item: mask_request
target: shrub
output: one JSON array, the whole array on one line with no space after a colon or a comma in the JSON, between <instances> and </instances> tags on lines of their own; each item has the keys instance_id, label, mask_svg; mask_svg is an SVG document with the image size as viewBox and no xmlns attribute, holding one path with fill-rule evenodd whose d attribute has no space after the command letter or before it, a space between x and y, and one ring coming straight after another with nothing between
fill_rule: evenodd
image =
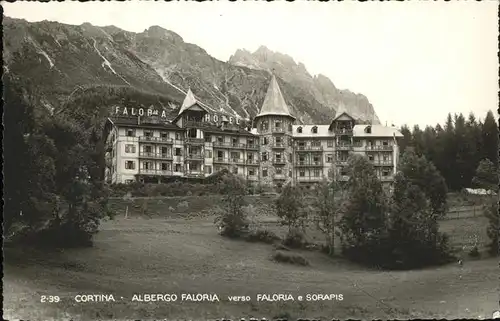
<instances>
[{"instance_id":1,"label":"shrub","mask_svg":"<svg viewBox=\"0 0 500 321\"><path fill-rule=\"evenodd\" d=\"M283 241L283 245L293 248L302 248L305 244L305 236L303 232L297 229L291 229L287 234L287 235Z\"/></svg>"},{"instance_id":2,"label":"shrub","mask_svg":"<svg viewBox=\"0 0 500 321\"><path fill-rule=\"evenodd\" d=\"M247 234L245 239L250 242L261 242L269 244L271 244L281 239L273 232L266 230L257 230L255 231L251 231Z\"/></svg>"},{"instance_id":3,"label":"shrub","mask_svg":"<svg viewBox=\"0 0 500 321\"><path fill-rule=\"evenodd\" d=\"M475 246L469 251L468 255L473 258L477 258L480 257L480 254L477 246Z\"/></svg>"},{"instance_id":4,"label":"shrub","mask_svg":"<svg viewBox=\"0 0 500 321\"><path fill-rule=\"evenodd\" d=\"M247 234L249 227L249 221L244 207L246 204L244 197L246 193L246 188L245 183L241 177L233 175L225 175L217 186L219 192L224 195L221 206L215 208L216 214L215 224L216 224L221 232L221 235L233 238L237 238Z\"/></svg>"},{"instance_id":5,"label":"shrub","mask_svg":"<svg viewBox=\"0 0 500 321\"><path fill-rule=\"evenodd\" d=\"M278 251L276 251L273 256L273 259L278 262L288 263L293 264L305 266L308 266L309 264L308 260L306 259L302 256L298 254L294 253Z\"/></svg>"}]
</instances>

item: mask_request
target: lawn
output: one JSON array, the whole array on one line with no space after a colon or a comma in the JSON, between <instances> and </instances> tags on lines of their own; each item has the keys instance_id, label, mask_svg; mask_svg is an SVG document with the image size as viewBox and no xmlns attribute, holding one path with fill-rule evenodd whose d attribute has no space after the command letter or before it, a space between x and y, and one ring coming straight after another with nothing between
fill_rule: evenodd
<instances>
[{"instance_id":1,"label":"lawn","mask_svg":"<svg viewBox=\"0 0 500 321\"><path fill-rule=\"evenodd\" d=\"M93 248L69 250L51 253L6 249L4 272L4 313L6 319L59 319L72 317L76 319L138 319L159 318L200 320L223 318L238 319L242 317L270 318L285 317L292 319L301 317L316 318L394 319L423 318L487 318L498 306L498 260L494 258L466 261L462 268L457 264L404 272L393 272L370 270L347 262L341 258L332 259L318 252L299 251L311 264L305 267L274 262L270 258L274 248L270 245L228 240L218 235L213 225L213 217L192 217L187 221L182 214L161 216L142 217L132 214L125 219L121 213L115 220L103 222ZM451 234L451 242L458 247L466 245L471 233L480 235L481 242L485 241L485 218L443 221L442 229ZM150 303L130 302L133 295L147 293L216 293L221 302L158 302ZM78 294L99 294L114 294L116 303L75 303L74 296ZM310 293L343 294L343 301L297 302L297 296ZM295 296L296 301L280 302L257 302L255 296L259 294L288 293ZM40 295L57 295L62 298L60 303L40 303ZM252 302L228 302L229 295L250 295ZM283 228L272 222L264 225L280 234L285 232Z\"/></svg>"}]
</instances>

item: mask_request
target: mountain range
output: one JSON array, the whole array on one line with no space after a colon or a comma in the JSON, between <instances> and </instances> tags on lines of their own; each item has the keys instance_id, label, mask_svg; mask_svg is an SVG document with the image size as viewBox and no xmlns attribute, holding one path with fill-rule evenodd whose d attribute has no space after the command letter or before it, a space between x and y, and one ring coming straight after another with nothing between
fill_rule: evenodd
<instances>
[{"instance_id":1,"label":"mountain range","mask_svg":"<svg viewBox=\"0 0 500 321\"><path fill-rule=\"evenodd\" d=\"M185 42L178 34L155 25L140 33L129 32L113 26L98 27L87 23L77 26L48 21L34 22L4 17L3 23L4 33L4 73L26 88L36 99L39 104L51 112L83 108L94 113L97 106L102 116L112 111L112 106L119 104L128 107L150 107L168 111L168 118L174 118L189 87L201 102L212 112L235 116L244 119L250 119L258 113L271 78L271 71L276 75L285 99L299 122L323 124L329 122L340 104L344 105L348 112L363 122L380 123L373 107L365 96L336 88L329 78L323 75L311 76L302 63L296 63L292 57L278 52L274 52L263 46L253 53L239 49L225 62L218 60L196 45Z\"/></svg>"}]
</instances>

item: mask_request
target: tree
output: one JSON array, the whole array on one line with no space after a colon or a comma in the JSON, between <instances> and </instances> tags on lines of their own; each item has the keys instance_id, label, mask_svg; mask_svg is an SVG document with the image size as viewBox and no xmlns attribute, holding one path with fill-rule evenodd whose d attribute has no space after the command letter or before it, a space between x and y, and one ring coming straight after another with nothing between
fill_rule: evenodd
<instances>
[{"instance_id":1,"label":"tree","mask_svg":"<svg viewBox=\"0 0 500 321\"><path fill-rule=\"evenodd\" d=\"M217 187L220 194L224 195L222 201L222 207L216 209L217 215L215 223L218 225L221 230L221 235L236 238L241 236L248 231L248 222L246 212L243 210L246 203L244 198L246 194L246 184L240 176L229 174L222 176L217 185Z\"/></svg>"},{"instance_id":2,"label":"tree","mask_svg":"<svg viewBox=\"0 0 500 321\"><path fill-rule=\"evenodd\" d=\"M481 133L482 137L482 146L483 150L482 152L483 158L487 158L493 163L495 167L498 167L498 156L499 140L498 136L499 134L498 129L498 125L496 122L492 112L488 111L483 124Z\"/></svg>"},{"instance_id":3,"label":"tree","mask_svg":"<svg viewBox=\"0 0 500 321\"><path fill-rule=\"evenodd\" d=\"M385 244L387 256L382 263L385 267L398 268L412 268L440 262L445 259L449 258L449 254L448 243L446 235L439 233L438 215L432 209L430 201L422 189L417 185L412 183L414 180L407 177L401 172L396 175L395 179L390 218L387 225L388 231L388 236Z\"/></svg>"},{"instance_id":4,"label":"tree","mask_svg":"<svg viewBox=\"0 0 500 321\"><path fill-rule=\"evenodd\" d=\"M430 204L432 211L440 216L444 216L447 209L447 187L444 179L439 172L431 162L428 162L425 156L417 156L412 150L407 150L401 159L399 170L410 183L417 186L425 193L426 197L430 200Z\"/></svg>"},{"instance_id":5,"label":"tree","mask_svg":"<svg viewBox=\"0 0 500 321\"><path fill-rule=\"evenodd\" d=\"M347 169L349 177L346 188L346 200L343 205L342 212L342 218L340 222L342 252L348 257L356 261L362 261L371 263L376 262L379 254L379 244L385 233L386 213L387 205L381 182L377 178L372 164L365 157L358 155L353 155L349 158Z\"/></svg>"},{"instance_id":6,"label":"tree","mask_svg":"<svg viewBox=\"0 0 500 321\"><path fill-rule=\"evenodd\" d=\"M275 202L275 206L277 215L281 220L282 224L288 226L288 233L291 234L295 230L302 229L303 231L305 221L307 218L308 214L304 207L304 199L299 187L293 186L288 182L283 189L280 195Z\"/></svg>"},{"instance_id":7,"label":"tree","mask_svg":"<svg viewBox=\"0 0 500 321\"><path fill-rule=\"evenodd\" d=\"M489 248L489 253L495 256L499 254L500 246L499 233L500 235L500 213L498 207L498 201L493 198L487 205L485 209L485 215L489 222L487 229L487 234L490 239Z\"/></svg>"},{"instance_id":8,"label":"tree","mask_svg":"<svg viewBox=\"0 0 500 321\"><path fill-rule=\"evenodd\" d=\"M476 173L472 181L473 186L479 188L496 191L498 188L498 171L494 164L488 158L484 158L486 159L481 160L476 170Z\"/></svg>"},{"instance_id":9,"label":"tree","mask_svg":"<svg viewBox=\"0 0 500 321\"><path fill-rule=\"evenodd\" d=\"M340 202L339 195L340 188L336 181L331 181L323 180L317 187L314 192L315 192L313 204L313 208L315 209L316 215L315 219L317 227L325 236L327 246L329 255L333 255L335 247L335 237L338 219L340 212Z\"/></svg>"}]
</instances>

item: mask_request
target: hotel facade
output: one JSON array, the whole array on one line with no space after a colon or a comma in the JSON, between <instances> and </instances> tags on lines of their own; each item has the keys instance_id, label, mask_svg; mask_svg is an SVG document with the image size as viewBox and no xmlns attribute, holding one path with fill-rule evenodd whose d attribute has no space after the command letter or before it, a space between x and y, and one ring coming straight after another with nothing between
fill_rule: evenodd
<instances>
[{"instance_id":1,"label":"hotel facade","mask_svg":"<svg viewBox=\"0 0 500 321\"><path fill-rule=\"evenodd\" d=\"M288 183L304 185L311 185L334 175L338 181L348 181L346 169L348 156L352 153L364 154L372 163L384 187L390 188L398 166L399 154L398 140L403 136L396 128L379 125L360 124L340 106L329 125L307 125L295 124L296 118L291 114L275 78L273 75L259 114L255 118L251 127L243 128L224 116L216 124L212 121L208 107L197 101L190 89L177 115L171 122L155 116L155 112L139 110L134 116L124 115L109 118L105 126L106 148L106 179L109 184L130 183L137 181L161 183L182 179L201 179L225 168L253 183L275 187Z\"/></svg>"}]
</instances>

